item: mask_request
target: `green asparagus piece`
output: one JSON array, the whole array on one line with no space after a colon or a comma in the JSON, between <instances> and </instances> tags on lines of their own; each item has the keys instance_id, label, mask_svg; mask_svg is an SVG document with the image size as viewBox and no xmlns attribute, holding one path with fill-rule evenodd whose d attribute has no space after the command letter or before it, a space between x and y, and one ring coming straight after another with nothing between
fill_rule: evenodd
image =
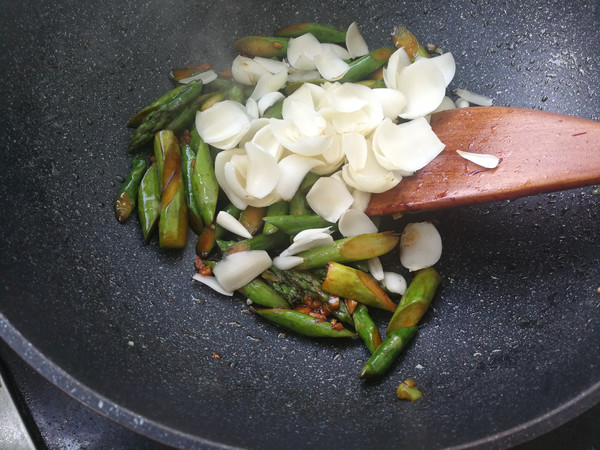
<instances>
[{"instance_id":1,"label":"green asparagus piece","mask_svg":"<svg viewBox=\"0 0 600 450\"><path fill-rule=\"evenodd\" d=\"M190 142L191 149L196 153L195 165L193 171L191 180L193 193L200 212L200 216L207 227L212 224L215 218L216 208L219 192L219 187L214 170L214 165L209 146L203 141L194 126Z\"/></svg>"},{"instance_id":2,"label":"green asparagus piece","mask_svg":"<svg viewBox=\"0 0 600 450\"><path fill-rule=\"evenodd\" d=\"M344 44L346 39L346 31L332 26L315 23L302 23L281 28L275 31L275 36L291 37L295 38L308 33L313 34L320 42L327 43L340 43Z\"/></svg>"},{"instance_id":3,"label":"green asparagus piece","mask_svg":"<svg viewBox=\"0 0 600 450\"><path fill-rule=\"evenodd\" d=\"M243 295L250 299L254 303L269 308L289 308L290 304L274 290L263 281L258 278L238 290Z\"/></svg>"},{"instance_id":4,"label":"green asparagus piece","mask_svg":"<svg viewBox=\"0 0 600 450\"><path fill-rule=\"evenodd\" d=\"M244 104L246 99L245 91L243 86L237 83L233 83L231 87L225 92L224 99L231 100Z\"/></svg>"},{"instance_id":5,"label":"green asparagus piece","mask_svg":"<svg viewBox=\"0 0 600 450\"><path fill-rule=\"evenodd\" d=\"M178 249L184 247L186 241L188 228L188 212L185 197L185 191L183 182L180 151L177 139L172 130L164 130L156 133L154 144L154 151L158 169L161 188L161 206L159 224L159 247Z\"/></svg>"},{"instance_id":6,"label":"green asparagus piece","mask_svg":"<svg viewBox=\"0 0 600 450\"><path fill-rule=\"evenodd\" d=\"M396 48L404 48L404 49L412 61L418 56L427 57L430 56L426 49L421 45L413 34L404 26L397 26L392 33L392 40Z\"/></svg>"},{"instance_id":7,"label":"green asparagus piece","mask_svg":"<svg viewBox=\"0 0 600 450\"><path fill-rule=\"evenodd\" d=\"M375 71L387 63L391 55L394 53L395 49L391 47L383 47L372 51L368 54L349 63L350 68L342 78L338 80L340 83L347 82L354 82L362 80Z\"/></svg>"},{"instance_id":8,"label":"green asparagus piece","mask_svg":"<svg viewBox=\"0 0 600 450\"><path fill-rule=\"evenodd\" d=\"M181 85L169 91L141 110L132 117L130 119L126 125L131 128L135 128L139 126L142 121L151 113L155 111L161 107L167 102L171 100L178 95L184 86Z\"/></svg>"},{"instance_id":9,"label":"green asparagus piece","mask_svg":"<svg viewBox=\"0 0 600 450\"><path fill-rule=\"evenodd\" d=\"M142 179L146 170L146 160L139 156L133 160L131 169L127 177L124 181L118 193L115 205L115 214L118 221L122 223L126 222L136 206L137 193Z\"/></svg>"},{"instance_id":10,"label":"green asparagus piece","mask_svg":"<svg viewBox=\"0 0 600 450\"><path fill-rule=\"evenodd\" d=\"M298 189L290 201L290 214L295 215L302 215L313 214L308 205L306 201L306 195L311 188L319 178L320 176L314 173L310 172L305 176Z\"/></svg>"},{"instance_id":11,"label":"green asparagus piece","mask_svg":"<svg viewBox=\"0 0 600 450\"><path fill-rule=\"evenodd\" d=\"M267 251L277 249L289 244L289 236L281 231L272 235L258 234L251 238L238 241L229 241L217 240L217 244L224 255L242 251L255 250L265 250Z\"/></svg>"},{"instance_id":12,"label":"green asparagus piece","mask_svg":"<svg viewBox=\"0 0 600 450\"><path fill-rule=\"evenodd\" d=\"M265 226L268 224L274 226L279 229L290 235L294 235L304 230L314 228L323 228L336 225L327 221L321 217L315 214L304 214L302 215L295 215L265 216L263 220L265 221Z\"/></svg>"},{"instance_id":13,"label":"green asparagus piece","mask_svg":"<svg viewBox=\"0 0 600 450\"><path fill-rule=\"evenodd\" d=\"M401 299L396 310L389 323L387 329L387 334L400 328L416 325L427 310L442 278L433 267L419 270L415 275Z\"/></svg>"},{"instance_id":14,"label":"green asparagus piece","mask_svg":"<svg viewBox=\"0 0 600 450\"><path fill-rule=\"evenodd\" d=\"M235 49L245 56L252 57L259 56L269 58L275 57L281 59L287 56L287 49L289 38L283 37L248 36L235 41Z\"/></svg>"},{"instance_id":15,"label":"green asparagus piece","mask_svg":"<svg viewBox=\"0 0 600 450\"><path fill-rule=\"evenodd\" d=\"M374 353L382 341L381 336L377 327L373 320L371 318L368 312L368 308L363 304L358 304L355 309L353 315L355 329L371 353Z\"/></svg>"},{"instance_id":16,"label":"green asparagus piece","mask_svg":"<svg viewBox=\"0 0 600 450\"><path fill-rule=\"evenodd\" d=\"M221 239L226 233L226 229L215 223L205 226L204 230L198 237L198 238L195 250L197 255L205 257L211 252L216 244L217 240ZM230 202L223 210L235 217L239 216L240 210L232 204Z\"/></svg>"},{"instance_id":17,"label":"green asparagus piece","mask_svg":"<svg viewBox=\"0 0 600 450\"><path fill-rule=\"evenodd\" d=\"M246 209L242 210L240 214L239 221L250 234L254 236L260 231L264 224L263 220L267 212L267 208L263 207L247 206Z\"/></svg>"},{"instance_id":18,"label":"green asparagus piece","mask_svg":"<svg viewBox=\"0 0 600 450\"><path fill-rule=\"evenodd\" d=\"M276 233L280 228L275 225L266 219L270 217L285 215L289 212L289 204L282 200L275 203L268 207L265 218L263 218L264 222L262 234L268 235Z\"/></svg>"},{"instance_id":19,"label":"green asparagus piece","mask_svg":"<svg viewBox=\"0 0 600 450\"><path fill-rule=\"evenodd\" d=\"M172 97L168 97L165 101L161 103L141 121L131 139L129 145L129 151L135 151L153 139L155 133L166 128L170 123L178 117L180 113L184 112L187 106L199 96L203 88L203 84L199 79L181 87Z\"/></svg>"},{"instance_id":20,"label":"green asparagus piece","mask_svg":"<svg viewBox=\"0 0 600 450\"><path fill-rule=\"evenodd\" d=\"M326 321L320 321L307 314L291 309L272 308L274 309L257 309L256 313L268 320L273 322L283 327L303 335L313 337L331 337L335 338L352 337L356 337L355 333L345 328L337 329L333 328L331 323Z\"/></svg>"},{"instance_id":21,"label":"green asparagus piece","mask_svg":"<svg viewBox=\"0 0 600 450\"><path fill-rule=\"evenodd\" d=\"M142 179L140 185L138 192L138 214L145 242L148 243L157 228L160 215L160 185L157 166L156 163L152 163Z\"/></svg>"},{"instance_id":22,"label":"green asparagus piece","mask_svg":"<svg viewBox=\"0 0 600 450\"><path fill-rule=\"evenodd\" d=\"M348 298L364 304L378 308L387 310L392 312L396 310L396 306L377 282L368 274L362 271L334 262L329 262L328 266L327 275L322 285L323 289L330 293L344 298Z\"/></svg>"},{"instance_id":23,"label":"green asparagus piece","mask_svg":"<svg viewBox=\"0 0 600 450\"><path fill-rule=\"evenodd\" d=\"M422 393L416 385L415 381L412 379L407 379L400 384L397 389L397 396L402 399L407 399L411 401L415 401L422 397Z\"/></svg>"},{"instance_id":24,"label":"green asparagus piece","mask_svg":"<svg viewBox=\"0 0 600 450\"><path fill-rule=\"evenodd\" d=\"M398 358L402 351L417 331L417 326L401 328L387 335L385 339L378 347L361 370L359 377L365 379L377 378L385 374Z\"/></svg>"},{"instance_id":25,"label":"green asparagus piece","mask_svg":"<svg viewBox=\"0 0 600 450\"><path fill-rule=\"evenodd\" d=\"M188 209L188 216L190 226L195 233L200 234L204 227L200 209L195 198L192 183L194 170L196 162L196 153L192 148L190 144L186 142L182 142L180 146L182 161L182 173L185 191L186 202Z\"/></svg>"},{"instance_id":26,"label":"green asparagus piece","mask_svg":"<svg viewBox=\"0 0 600 450\"><path fill-rule=\"evenodd\" d=\"M380 256L392 250L397 244L399 240L398 236L394 233L390 231L386 232L363 234L335 241L333 244L319 247L299 253L297 256L304 258L304 262L297 266L296 269L301 270L309 270L318 268L326 265L331 261L342 263L346 263L368 259Z\"/></svg>"}]
</instances>

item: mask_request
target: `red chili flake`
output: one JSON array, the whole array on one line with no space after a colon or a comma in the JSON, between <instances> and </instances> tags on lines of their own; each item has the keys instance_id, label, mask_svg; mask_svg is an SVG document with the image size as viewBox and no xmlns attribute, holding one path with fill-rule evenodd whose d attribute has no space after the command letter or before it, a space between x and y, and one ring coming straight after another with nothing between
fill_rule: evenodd
<instances>
[{"instance_id":1,"label":"red chili flake","mask_svg":"<svg viewBox=\"0 0 600 450\"><path fill-rule=\"evenodd\" d=\"M332 319L331 322L331 328L337 331L344 329L343 324L340 322L338 322L334 319Z\"/></svg>"},{"instance_id":2,"label":"red chili flake","mask_svg":"<svg viewBox=\"0 0 600 450\"><path fill-rule=\"evenodd\" d=\"M231 70L225 70L221 72L221 76L222 78L231 79L233 78L233 75Z\"/></svg>"},{"instance_id":3,"label":"red chili flake","mask_svg":"<svg viewBox=\"0 0 600 450\"><path fill-rule=\"evenodd\" d=\"M219 353L215 352L213 352L212 355L215 359L219 360L221 359L221 355Z\"/></svg>"},{"instance_id":4,"label":"red chili flake","mask_svg":"<svg viewBox=\"0 0 600 450\"><path fill-rule=\"evenodd\" d=\"M272 43L272 46L277 49L279 50L283 48L283 44L280 42L276 41Z\"/></svg>"},{"instance_id":5,"label":"red chili flake","mask_svg":"<svg viewBox=\"0 0 600 450\"><path fill-rule=\"evenodd\" d=\"M150 163L154 163L156 160L155 156L153 155L152 155L149 160L150 160Z\"/></svg>"},{"instance_id":6,"label":"red chili flake","mask_svg":"<svg viewBox=\"0 0 600 450\"><path fill-rule=\"evenodd\" d=\"M197 256L195 257L195 261L194 263L196 271L198 272L206 266L206 265L199 256Z\"/></svg>"}]
</instances>

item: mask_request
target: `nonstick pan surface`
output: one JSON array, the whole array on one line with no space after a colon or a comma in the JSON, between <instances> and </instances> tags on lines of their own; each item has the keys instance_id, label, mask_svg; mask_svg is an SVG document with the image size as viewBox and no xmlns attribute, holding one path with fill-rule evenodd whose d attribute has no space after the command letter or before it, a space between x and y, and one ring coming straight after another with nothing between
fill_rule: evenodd
<instances>
[{"instance_id":1,"label":"nonstick pan surface","mask_svg":"<svg viewBox=\"0 0 600 450\"><path fill-rule=\"evenodd\" d=\"M417 216L435 222L444 240L444 254L437 268L443 276L442 286L415 339L389 377L377 383L363 383L357 375L368 354L361 344L311 340L279 330L254 316L241 297L223 298L191 282L194 254L192 235L184 252L162 252L155 243L144 246L136 219L122 226L113 218L113 199L132 162L126 148L131 132L125 125L130 116L171 87L167 74L171 68L210 60L219 68L228 68L234 39L298 22L317 21L344 27L356 20L371 48L388 45L391 28L404 23L422 40L454 53L458 73L449 88L466 88L494 98L495 105L534 108L600 120L600 64L599 9L597 1L423 1L237 2L145 1L5 1L0 30L1 105L0 326L1 336L40 373L97 411L149 437L180 447L307 448L311 447L378 448L504 447L525 441L563 423L600 401L600 198L589 188ZM415 403L399 401L394 394L398 383L414 377L425 396ZM386 223L398 231L415 216Z\"/></svg>"}]
</instances>

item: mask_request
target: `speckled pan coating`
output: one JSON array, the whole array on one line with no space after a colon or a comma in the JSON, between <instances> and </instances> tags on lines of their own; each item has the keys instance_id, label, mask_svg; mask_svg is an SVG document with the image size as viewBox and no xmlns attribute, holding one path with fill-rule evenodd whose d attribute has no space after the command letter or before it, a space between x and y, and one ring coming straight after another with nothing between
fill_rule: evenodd
<instances>
[{"instance_id":1,"label":"speckled pan coating","mask_svg":"<svg viewBox=\"0 0 600 450\"><path fill-rule=\"evenodd\" d=\"M590 188L419 216L435 222L446 245L438 270L444 277L439 293L418 334L391 375L378 383L364 383L357 376L368 354L359 342L315 341L281 332L252 314L241 298L222 298L192 283L193 241L181 253L161 251L155 243L145 246L136 219L123 226L114 219L112 208L116 192L129 167L127 119L171 86L166 74L172 67L212 60L218 68L226 68L235 38L302 21L320 21L343 27L356 19L371 47L386 45L392 27L404 23L423 41L454 52L458 73L450 88L466 88L493 97L496 105L535 108L600 120L600 14L597 1L527 0L520 2L464 1L306 1L291 3L247 1L48 2L25 0L5 2L0 24L0 200L0 335L42 374L96 410L152 438L180 447L311 448L435 448L466 445L504 447L530 439L572 418L600 400L600 199ZM398 383L413 377L425 395L413 404L394 397ZM412 217L391 224L398 230Z\"/></svg>"}]
</instances>

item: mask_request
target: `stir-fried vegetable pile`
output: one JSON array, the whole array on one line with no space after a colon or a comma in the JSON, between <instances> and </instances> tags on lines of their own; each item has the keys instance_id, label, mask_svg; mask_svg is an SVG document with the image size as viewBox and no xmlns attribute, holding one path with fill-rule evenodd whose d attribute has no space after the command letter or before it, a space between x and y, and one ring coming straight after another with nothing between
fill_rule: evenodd
<instances>
[{"instance_id":1,"label":"stir-fried vegetable pile","mask_svg":"<svg viewBox=\"0 0 600 450\"><path fill-rule=\"evenodd\" d=\"M399 26L391 35L394 46L370 50L354 22L346 31L309 22L280 29L272 37L249 36L234 42L240 54L220 76L207 63L171 71L177 86L136 114L127 125L135 129L128 149L141 154L153 143L154 152L148 168L145 156L136 156L130 173L119 192L115 210L118 221L125 222L136 207L146 243L157 234L160 248L179 249L185 246L190 227L197 236L195 279L226 295L241 292L258 315L291 331L313 337L362 338L370 357L360 373L361 379L383 376L411 340L436 291L441 278L433 267L441 256L441 239L433 224L426 222L408 224L400 237L389 231L380 232L373 220L364 213L372 193L385 192L427 164L445 148L429 126L428 115L457 105L445 94L456 67L451 53L436 52L432 57L407 29ZM414 275L408 287L404 275L383 270L379 257L400 247L400 263ZM390 317L384 339L369 314L371 307L389 311ZM398 396L415 399L421 394L410 379L399 387Z\"/></svg>"}]
</instances>

